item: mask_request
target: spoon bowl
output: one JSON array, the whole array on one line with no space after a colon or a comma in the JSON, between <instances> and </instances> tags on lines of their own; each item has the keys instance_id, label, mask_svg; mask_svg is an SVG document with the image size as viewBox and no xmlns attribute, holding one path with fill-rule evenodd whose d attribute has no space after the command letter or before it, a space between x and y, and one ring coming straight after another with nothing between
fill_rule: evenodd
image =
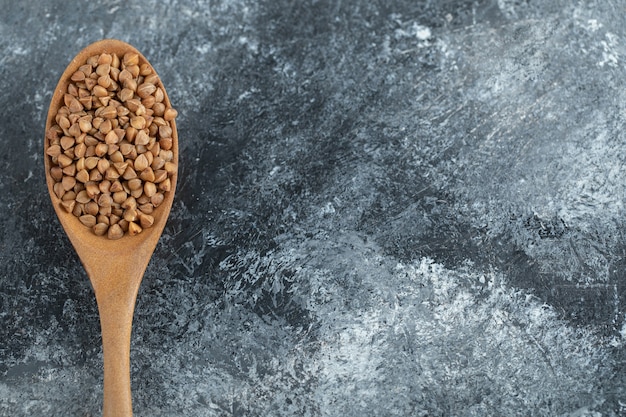
<instances>
[{"instance_id":1,"label":"spoon bowl","mask_svg":"<svg viewBox=\"0 0 626 417\"><path fill-rule=\"evenodd\" d=\"M104 362L104 384L103 417L132 417L132 405L130 381L130 340L136 296L145 271L164 228L172 206L177 177L177 171L171 175L171 189L164 193L164 200L153 212L154 224L135 236L127 234L116 240L111 240L104 236L97 236L75 216L61 207L61 201L54 192L55 181L50 175L51 161L47 154L48 140L44 139L44 158L47 185L54 209L62 226L78 255L91 282L97 301L101 326ZM76 55L64 71L53 94L46 121L46 133L54 123L57 112L64 104L64 96L71 81L71 77L91 56L105 53L121 56L128 52L137 53L140 64L148 64L155 74L154 68L139 51L127 43L118 40L108 39L90 44ZM178 138L175 120L171 120L173 162L178 166ZM163 103L168 107L172 107L160 78L157 85L164 91Z\"/></svg>"}]
</instances>

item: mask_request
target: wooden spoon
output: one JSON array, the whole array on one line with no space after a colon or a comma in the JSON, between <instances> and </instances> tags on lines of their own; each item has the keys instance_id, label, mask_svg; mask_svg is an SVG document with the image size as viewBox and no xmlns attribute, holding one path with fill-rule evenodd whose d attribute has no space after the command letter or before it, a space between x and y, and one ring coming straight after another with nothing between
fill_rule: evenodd
<instances>
[{"instance_id":1,"label":"wooden spoon","mask_svg":"<svg viewBox=\"0 0 626 417\"><path fill-rule=\"evenodd\" d=\"M171 190L165 193L164 202L153 211L154 225L135 236L126 235L118 240L110 240L105 236L98 236L80 222L77 217L61 208L59 199L53 191L54 181L50 174L51 162L44 149L45 168L47 185L53 205L60 222L76 251L92 284L96 297L100 318L104 360L104 384L103 417L132 417L132 405L130 381L130 339L135 301L142 278L166 223L172 204L176 185L177 173L171 176ZM87 46L72 60L62 75L54 92L47 116L46 131L54 124L57 111L63 104L63 98L69 84L71 75L92 56L104 53L117 54L121 58L127 52L134 52L138 54L140 63L149 63L145 57L129 44L118 40L102 40ZM174 162L178 164L178 139L175 121L171 120ZM170 108L170 101L160 80L158 85L163 89L165 106ZM48 140L44 140L46 149Z\"/></svg>"}]
</instances>

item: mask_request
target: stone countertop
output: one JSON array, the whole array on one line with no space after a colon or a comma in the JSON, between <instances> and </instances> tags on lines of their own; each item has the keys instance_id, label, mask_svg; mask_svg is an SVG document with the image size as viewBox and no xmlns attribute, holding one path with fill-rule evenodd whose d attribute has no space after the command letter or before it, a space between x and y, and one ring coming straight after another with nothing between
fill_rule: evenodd
<instances>
[{"instance_id":1,"label":"stone countertop","mask_svg":"<svg viewBox=\"0 0 626 417\"><path fill-rule=\"evenodd\" d=\"M76 52L97 39L117 38L135 45L158 70L179 113L180 180L171 217L148 269L138 295L132 339L131 368L135 416L617 416L626 414L625 238L626 150L626 5L619 1L341 1L64 1L0 1L0 145L0 416L99 416L102 408L102 358L97 309L90 284L52 209L44 181L42 153L45 114L58 77Z\"/></svg>"}]
</instances>

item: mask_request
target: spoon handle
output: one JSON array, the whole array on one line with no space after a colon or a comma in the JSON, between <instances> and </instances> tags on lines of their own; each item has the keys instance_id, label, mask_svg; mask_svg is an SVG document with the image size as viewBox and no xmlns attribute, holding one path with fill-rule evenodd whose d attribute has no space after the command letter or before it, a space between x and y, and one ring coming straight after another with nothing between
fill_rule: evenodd
<instances>
[{"instance_id":1,"label":"spoon handle","mask_svg":"<svg viewBox=\"0 0 626 417\"><path fill-rule=\"evenodd\" d=\"M117 294L108 294L105 299L98 297L98 306L100 317L104 362L103 417L133 417L130 378L130 342L135 298L125 300L113 299Z\"/></svg>"}]
</instances>

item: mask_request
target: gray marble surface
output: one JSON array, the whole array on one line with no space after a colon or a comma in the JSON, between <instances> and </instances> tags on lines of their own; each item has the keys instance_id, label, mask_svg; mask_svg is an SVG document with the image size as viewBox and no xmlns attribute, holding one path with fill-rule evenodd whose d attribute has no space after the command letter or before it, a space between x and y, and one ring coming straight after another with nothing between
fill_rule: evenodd
<instances>
[{"instance_id":1,"label":"gray marble surface","mask_svg":"<svg viewBox=\"0 0 626 417\"><path fill-rule=\"evenodd\" d=\"M87 276L53 213L45 185L42 155L44 119L53 88L69 60L86 45L101 38L122 38L142 51L158 70L179 113L180 180L172 215L146 273L137 299L131 356L135 416L626 416L626 243L625 200L626 192L626 2L613 0L383 1L198 0L138 1L0 1L0 375L0 416L97 416L101 413L102 359L97 308Z\"/></svg>"}]
</instances>

